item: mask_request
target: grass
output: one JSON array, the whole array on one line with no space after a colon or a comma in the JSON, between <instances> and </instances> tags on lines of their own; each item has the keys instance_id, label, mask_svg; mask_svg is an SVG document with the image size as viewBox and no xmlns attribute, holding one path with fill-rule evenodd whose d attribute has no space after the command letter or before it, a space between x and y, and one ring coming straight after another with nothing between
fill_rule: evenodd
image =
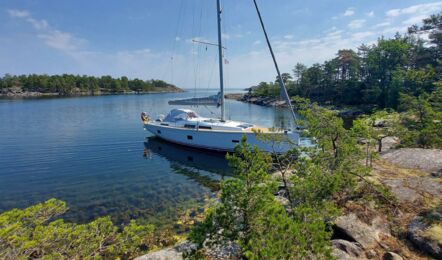
<instances>
[{"instance_id":1,"label":"grass","mask_svg":"<svg viewBox=\"0 0 442 260\"><path fill-rule=\"evenodd\" d=\"M424 232L424 236L431 240L436 241L440 244L442 244L442 223L437 223L439 224L434 224Z\"/></svg>"}]
</instances>

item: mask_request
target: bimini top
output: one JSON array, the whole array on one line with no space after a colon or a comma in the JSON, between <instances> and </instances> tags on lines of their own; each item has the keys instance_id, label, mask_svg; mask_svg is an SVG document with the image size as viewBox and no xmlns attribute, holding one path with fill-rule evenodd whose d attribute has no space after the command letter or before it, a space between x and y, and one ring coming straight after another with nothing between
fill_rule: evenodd
<instances>
[{"instance_id":1,"label":"bimini top","mask_svg":"<svg viewBox=\"0 0 442 260\"><path fill-rule=\"evenodd\" d=\"M191 110L185 109L172 109L169 113L164 120L164 121L169 122L176 122L182 120L186 120L194 118L198 118L199 116L197 113Z\"/></svg>"}]
</instances>

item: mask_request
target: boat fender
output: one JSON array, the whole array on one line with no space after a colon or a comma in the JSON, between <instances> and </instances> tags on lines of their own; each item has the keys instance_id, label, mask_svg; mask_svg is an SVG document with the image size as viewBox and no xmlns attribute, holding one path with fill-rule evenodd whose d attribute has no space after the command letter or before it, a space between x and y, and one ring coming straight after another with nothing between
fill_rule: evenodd
<instances>
[{"instance_id":1,"label":"boat fender","mask_svg":"<svg viewBox=\"0 0 442 260\"><path fill-rule=\"evenodd\" d=\"M145 124L148 123L149 119L148 115L144 112L141 113L141 118L142 120Z\"/></svg>"}]
</instances>

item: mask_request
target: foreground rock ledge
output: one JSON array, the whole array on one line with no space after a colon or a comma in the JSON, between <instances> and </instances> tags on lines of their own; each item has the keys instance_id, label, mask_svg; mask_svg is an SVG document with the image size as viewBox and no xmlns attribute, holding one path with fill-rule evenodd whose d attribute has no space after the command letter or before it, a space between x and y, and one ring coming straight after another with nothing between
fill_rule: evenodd
<instances>
[{"instance_id":1,"label":"foreground rock ledge","mask_svg":"<svg viewBox=\"0 0 442 260\"><path fill-rule=\"evenodd\" d=\"M173 247L166 248L158 251L152 252L142 256L135 258L135 260L177 260L184 259L185 256L197 250L197 245L187 241L185 241Z\"/></svg>"}]
</instances>

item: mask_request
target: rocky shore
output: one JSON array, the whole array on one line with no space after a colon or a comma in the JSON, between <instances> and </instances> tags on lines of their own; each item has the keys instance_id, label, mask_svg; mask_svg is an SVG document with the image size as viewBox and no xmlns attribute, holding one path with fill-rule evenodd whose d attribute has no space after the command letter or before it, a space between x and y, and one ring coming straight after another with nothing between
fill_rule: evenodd
<instances>
[{"instance_id":1,"label":"rocky shore","mask_svg":"<svg viewBox=\"0 0 442 260\"><path fill-rule=\"evenodd\" d=\"M225 95L225 98L229 99L233 99L239 101L258 105L272 107L285 107L287 102L276 98L268 97L255 97L247 93L231 93Z\"/></svg>"},{"instance_id":2,"label":"rocky shore","mask_svg":"<svg viewBox=\"0 0 442 260\"><path fill-rule=\"evenodd\" d=\"M395 199L393 206L394 210L378 208L374 205L361 204L357 199L347 202L342 209L342 215L333 222L333 234L331 242L333 256L339 259L392 259L396 260L407 259L426 259L431 258L442 259L442 182L440 176L436 176L432 173L442 170L441 158L442 150L414 149L388 149L374 162L372 171L367 178L388 188ZM237 244L227 241L222 245L218 244L214 245L205 240L203 250L205 259L241 259L241 249ZM189 241L185 241L175 246L147 254L138 258L139 260L156 259L185 259L196 250L197 246ZM276 196L277 200L284 205L288 202L283 189ZM407 163L412 156L419 158L412 163ZM430 160L418 159L422 157L434 158ZM274 178L280 178L280 174L274 173Z\"/></svg>"},{"instance_id":3,"label":"rocky shore","mask_svg":"<svg viewBox=\"0 0 442 260\"><path fill-rule=\"evenodd\" d=\"M259 97L253 96L248 93L230 93L225 95L225 98L258 105L262 106L273 107L287 107L286 101L271 97ZM346 107L342 108L338 107L330 107L330 109L338 111L339 116L343 118L347 118L351 119L361 115L367 112L371 108L350 108Z\"/></svg>"}]
</instances>

